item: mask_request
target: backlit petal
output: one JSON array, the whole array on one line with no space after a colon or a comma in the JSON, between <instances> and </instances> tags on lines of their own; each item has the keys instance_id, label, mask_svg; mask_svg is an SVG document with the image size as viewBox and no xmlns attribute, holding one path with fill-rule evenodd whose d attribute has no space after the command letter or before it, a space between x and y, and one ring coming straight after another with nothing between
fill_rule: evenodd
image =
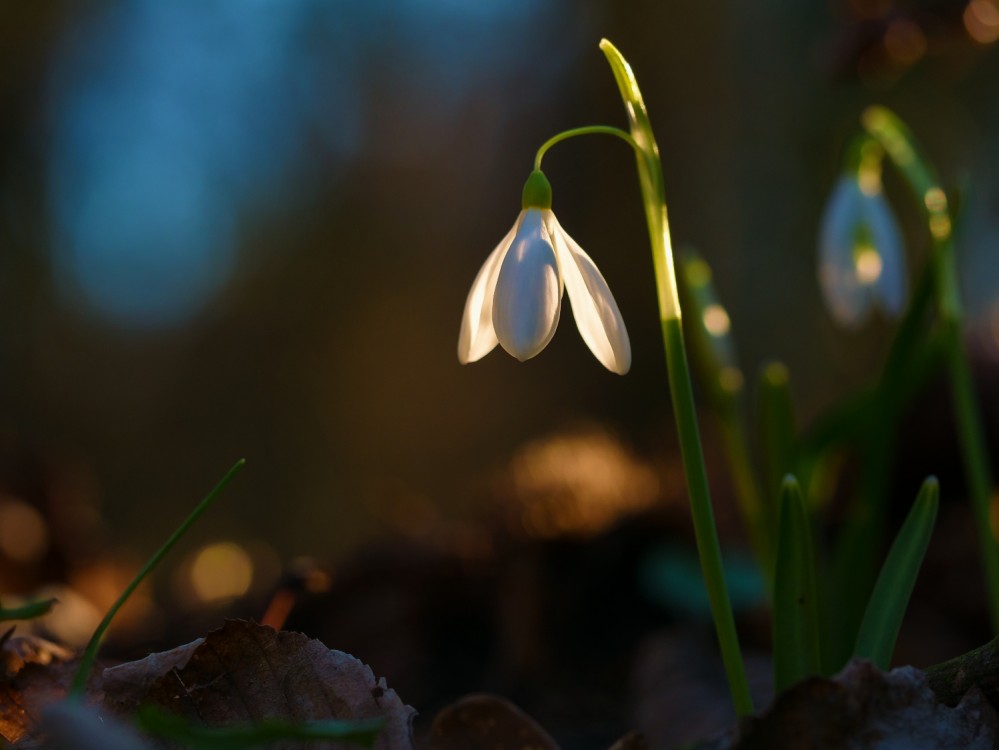
<instances>
[{"instance_id":1,"label":"backlit petal","mask_svg":"<svg viewBox=\"0 0 999 750\"><path fill-rule=\"evenodd\" d=\"M560 313L561 281L554 249L544 222L544 213L538 209L527 209L521 213L518 230L507 253L503 257L495 287L492 311L493 326L499 342L504 349L522 362L536 355L549 343L556 329Z\"/></svg>"},{"instance_id":2,"label":"backlit petal","mask_svg":"<svg viewBox=\"0 0 999 750\"><path fill-rule=\"evenodd\" d=\"M873 295L873 288L862 283L858 277L854 253L857 225L862 219L864 197L854 177L844 176L837 182L823 215L819 240L819 280L824 299L828 308L837 322L846 327L857 327L869 314Z\"/></svg>"},{"instance_id":3,"label":"backlit petal","mask_svg":"<svg viewBox=\"0 0 999 750\"><path fill-rule=\"evenodd\" d=\"M475 278L467 299L460 330L458 346L458 358L461 363L465 364L479 360L491 351L498 342L493 326L492 317L493 298L501 262L515 235L519 219L488 257Z\"/></svg>"},{"instance_id":4,"label":"backlit petal","mask_svg":"<svg viewBox=\"0 0 999 750\"><path fill-rule=\"evenodd\" d=\"M592 260L558 223L552 214L553 233L563 277L579 332L587 345L600 362L611 371L623 375L630 369L631 359L630 340L618 307L604 278Z\"/></svg>"},{"instance_id":5,"label":"backlit petal","mask_svg":"<svg viewBox=\"0 0 999 750\"><path fill-rule=\"evenodd\" d=\"M874 247L880 257L881 269L875 284L880 303L884 310L891 315L899 315L904 307L907 294L907 277L903 245L900 231L890 207L881 192L865 197L864 211Z\"/></svg>"}]
</instances>

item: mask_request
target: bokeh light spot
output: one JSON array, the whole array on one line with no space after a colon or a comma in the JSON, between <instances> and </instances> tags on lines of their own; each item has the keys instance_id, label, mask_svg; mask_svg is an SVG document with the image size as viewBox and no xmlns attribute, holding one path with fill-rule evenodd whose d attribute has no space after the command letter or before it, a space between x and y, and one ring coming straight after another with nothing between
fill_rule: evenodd
<instances>
[{"instance_id":1,"label":"bokeh light spot","mask_svg":"<svg viewBox=\"0 0 999 750\"><path fill-rule=\"evenodd\" d=\"M892 22L885 33L883 42L886 50L891 57L902 65L911 65L920 59L925 53L927 49L927 41L924 33L920 26L911 20L903 18Z\"/></svg>"},{"instance_id":2,"label":"bokeh light spot","mask_svg":"<svg viewBox=\"0 0 999 750\"><path fill-rule=\"evenodd\" d=\"M951 223L949 217L944 214L934 214L929 221L929 228L932 235L937 239L944 239L948 237L951 231Z\"/></svg>"},{"instance_id":3,"label":"bokeh light spot","mask_svg":"<svg viewBox=\"0 0 999 750\"><path fill-rule=\"evenodd\" d=\"M725 392L734 394L739 392L742 388L744 384L744 376L739 368L732 366L726 366L721 369L719 373L718 380L720 386Z\"/></svg>"},{"instance_id":4,"label":"bokeh light spot","mask_svg":"<svg viewBox=\"0 0 999 750\"><path fill-rule=\"evenodd\" d=\"M49 532L44 518L37 509L21 500L13 497L0 497L0 552L12 561L21 564L30 564L36 562L44 556L48 549L49 541Z\"/></svg>"},{"instance_id":5,"label":"bokeh light spot","mask_svg":"<svg viewBox=\"0 0 999 750\"><path fill-rule=\"evenodd\" d=\"M932 187L925 192L924 199L924 204L929 211L934 212L945 210L947 205L946 194L938 187Z\"/></svg>"},{"instance_id":6,"label":"bokeh light spot","mask_svg":"<svg viewBox=\"0 0 999 750\"><path fill-rule=\"evenodd\" d=\"M642 511L651 505L661 490L657 474L652 468L635 457L613 436L599 429L590 428L529 443L515 456L510 467L514 504L506 508L516 529L533 538L550 538L564 535L587 537L598 534L623 518Z\"/></svg>"},{"instance_id":7,"label":"bokeh light spot","mask_svg":"<svg viewBox=\"0 0 999 750\"><path fill-rule=\"evenodd\" d=\"M719 304L712 304L705 307L703 314L703 322L706 329L712 336L719 337L729 334L730 329L730 319L725 309Z\"/></svg>"},{"instance_id":8,"label":"bokeh light spot","mask_svg":"<svg viewBox=\"0 0 999 750\"><path fill-rule=\"evenodd\" d=\"M999 39L999 6L991 0L972 0L965 8L963 15L963 21L968 34L974 41L983 44L991 44Z\"/></svg>"},{"instance_id":9,"label":"bokeh light spot","mask_svg":"<svg viewBox=\"0 0 999 750\"><path fill-rule=\"evenodd\" d=\"M855 253L855 261L858 281L862 284L867 285L873 284L880 278L883 268L882 259L876 250L872 247L868 245L861 245L856 248Z\"/></svg>"},{"instance_id":10,"label":"bokeh light spot","mask_svg":"<svg viewBox=\"0 0 999 750\"><path fill-rule=\"evenodd\" d=\"M253 563L249 554L240 546L232 542L219 542L205 546L196 554L190 568L190 583L194 594L201 602L212 602L241 596L248 591L253 579Z\"/></svg>"}]
</instances>

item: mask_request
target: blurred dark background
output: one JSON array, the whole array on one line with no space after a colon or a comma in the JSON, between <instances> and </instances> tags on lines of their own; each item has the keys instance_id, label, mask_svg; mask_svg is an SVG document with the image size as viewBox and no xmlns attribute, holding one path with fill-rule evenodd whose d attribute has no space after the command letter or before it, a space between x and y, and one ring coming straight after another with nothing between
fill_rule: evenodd
<instances>
[{"instance_id":1,"label":"blurred dark background","mask_svg":"<svg viewBox=\"0 0 999 750\"><path fill-rule=\"evenodd\" d=\"M682 493L648 249L632 156L614 139L589 138L558 146L545 160L560 221L598 263L614 292L631 333L635 365L624 379L606 372L584 347L568 314L544 355L522 366L499 350L472 366L459 366L454 349L465 295L482 261L513 222L536 147L556 131L585 124L626 124L618 94L597 42L606 35L628 57L638 75L661 147L674 242L695 244L712 265L748 377L769 357L789 364L801 424L875 372L892 325L879 319L857 332L839 331L821 305L815 271L815 238L823 206L862 107L876 101L895 109L917 133L963 207L958 252L972 339L979 361L999 361L999 87L999 5L993 0L701 3L437 0L137 2L4 3L0 33L0 586L16 595L56 582L65 605L80 607L63 637L74 642L141 561L239 456L248 467L160 574L158 598L140 597L132 608L146 640L155 640L178 614L244 593L263 602L292 563L333 570L372 539L439 533L473 559L492 543L472 521L502 510L505 496L528 497L547 481L591 509L567 521L521 515L514 524L527 537L606 529L620 515ZM908 198L889 174L887 186L906 228L910 265L921 265L927 244ZM720 502L729 491L720 457L708 446Z\"/></svg>"}]
</instances>

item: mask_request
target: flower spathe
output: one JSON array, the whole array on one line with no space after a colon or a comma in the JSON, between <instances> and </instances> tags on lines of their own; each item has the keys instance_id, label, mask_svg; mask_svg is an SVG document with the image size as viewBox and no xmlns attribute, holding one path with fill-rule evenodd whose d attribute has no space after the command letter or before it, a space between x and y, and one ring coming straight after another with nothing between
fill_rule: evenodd
<instances>
[{"instance_id":1,"label":"flower spathe","mask_svg":"<svg viewBox=\"0 0 999 750\"><path fill-rule=\"evenodd\" d=\"M825 301L836 321L847 327L856 327L863 323L876 304L890 315L898 315L904 306L906 295L906 271L901 233L881 189L879 177L862 172L858 174L845 174L837 182L823 216L819 240L819 279Z\"/></svg>"},{"instance_id":2,"label":"flower spathe","mask_svg":"<svg viewBox=\"0 0 999 750\"><path fill-rule=\"evenodd\" d=\"M498 344L521 362L535 356L550 342L559 322L563 290L567 290L579 331L586 344L602 364L615 373L624 374L629 370L631 361L630 341L618 307L602 275L590 258L560 225L550 207L550 196L539 198L529 192L530 180L525 188L524 207L510 231L488 257L474 280L466 302L458 343L458 359L464 364L481 359Z\"/></svg>"}]
</instances>

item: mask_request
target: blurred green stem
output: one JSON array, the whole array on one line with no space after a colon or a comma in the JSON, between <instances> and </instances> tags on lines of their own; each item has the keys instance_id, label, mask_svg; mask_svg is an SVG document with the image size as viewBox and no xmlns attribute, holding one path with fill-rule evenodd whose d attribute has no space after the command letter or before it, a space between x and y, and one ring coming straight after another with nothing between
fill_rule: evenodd
<instances>
[{"instance_id":1,"label":"blurred green stem","mask_svg":"<svg viewBox=\"0 0 999 750\"><path fill-rule=\"evenodd\" d=\"M776 561L774 583L772 639L775 692L780 693L796 681L821 672L817 588L809 517L798 482L793 476L787 475L780 488Z\"/></svg>"},{"instance_id":2,"label":"blurred green stem","mask_svg":"<svg viewBox=\"0 0 999 750\"><path fill-rule=\"evenodd\" d=\"M753 708L727 588L702 451L682 328L664 194L661 162L642 96L630 67L615 47L605 39L599 45L608 60L628 112L631 133L636 145L637 167L651 242L661 321L676 422L687 481L694 527L702 571L718 636L722 657L736 713L740 716L751 715Z\"/></svg>"},{"instance_id":3,"label":"blurred green stem","mask_svg":"<svg viewBox=\"0 0 999 750\"><path fill-rule=\"evenodd\" d=\"M685 248L681 253L677 280L682 309L687 311L684 329L687 346L718 428L726 456L730 479L741 516L762 575L769 589L772 579L774 552L773 540L775 525L773 510L763 502L750 455L741 401L744 377L737 363L727 314L718 299L713 286L711 267L692 248ZM717 320L718 312L724 316L725 325L707 325L711 315Z\"/></svg>"},{"instance_id":4,"label":"blurred green stem","mask_svg":"<svg viewBox=\"0 0 999 750\"><path fill-rule=\"evenodd\" d=\"M962 337L962 316L954 255L952 224L947 198L932 167L908 129L898 117L883 107L871 106L862 114L861 121L866 130L878 140L901 174L921 206L933 244L931 263L934 269L936 301L944 336L947 365L960 445L985 568L990 612L994 631L999 631L999 546L992 530L989 507L993 484L987 460L983 426Z\"/></svg>"},{"instance_id":5,"label":"blurred green stem","mask_svg":"<svg viewBox=\"0 0 999 750\"><path fill-rule=\"evenodd\" d=\"M811 462L842 445L855 444L858 448L860 467L859 490L850 507L845 526L836 543L830 591L828 629L823 643L826 648L824 669L830 673L837 671L850 655L868 596L874 584L877 548L884 533L889 469L893 458L897 425L904 411L942 364L944 343L939 335L926 339L924 329L933 300L935 285L934 267L930 265L925 269L893 339L878 382L829 414L811 433L802 450Z\"/></svg>"}]
</instances>

